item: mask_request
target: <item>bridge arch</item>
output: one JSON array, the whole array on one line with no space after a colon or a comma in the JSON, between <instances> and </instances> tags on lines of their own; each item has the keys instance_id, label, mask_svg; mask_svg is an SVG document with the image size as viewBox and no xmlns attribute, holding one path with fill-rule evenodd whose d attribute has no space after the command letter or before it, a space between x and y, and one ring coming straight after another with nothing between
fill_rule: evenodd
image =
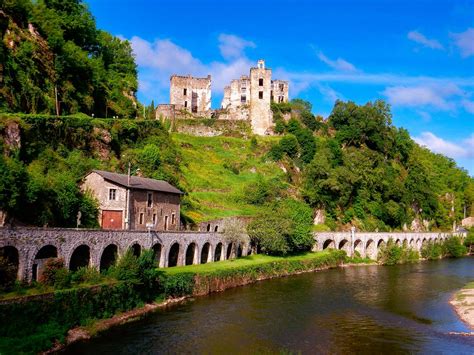
<instances>
[{"instance_id":1,"label":"bridge arch","mask_svg":"<svg viewBox=\"0 0 474 355\"><path fill-rule=\"evenodd\" d=\"M69 265L68 269L73 272L78 270L78 269L82 267L86 267L90 266L91 257L90 252L90 248L89 246L85 244L81 244L74 249L72 253L69 261Z\"/></svg>"},{"instance_id":2,"label":"bridge arch","mask_svg":"<svg viewBox=\"0 0 474 355\"><path fill-rule=\"evenodd\" d=\"M141 245L137 242L133 242L131 246L129 248L134 256L138 258L141 255L142 249Z\"/></svg>"},{"instance_id":3,"label":"bridge arch","mask_svg":"<svg viewBox=\"0 0 474 355\"><path fill-rule=\"evenodd\" d=\"M339 250L344 250L348 256L349 254L350 256L350 248L351 250L350 242L346 239L344 239L340 241L338 247Z\"/></svg>"},{"instance_id":4,"label":"bridge arch","mask_svg":"<svg viewBox=\"0 0 474 355\"><path fill-rule=\"evenodd\" d=\"M35 255L35 259L43 259L54 258L58 257L58 248L55 246L51 244L49 244L40 248L38 252Z\"/></svg>"},{"instance_id":5,"label":"bridge arch","mask_svg":"<svg viewBox=\"0 0 474 355\"><path fill-rule=\"evenodd\" d=\"M330 239L328 239L324 241L323 246L323 250L329 248L335 249L333 248L335 248L335 244L334 240Z\"/></svg>"},{"instance_id":6,"label":"bridge arch","mask_svg":"<svg viewBox=\"0 0 474 355\"><path fill-rule=\"evenodd\" d=\"M234 249L235 247L233 242L232 242L227 245L226 254L226 260L228 260L232 258L233 257Z\"/></svg>"},{"instance_id":7,"label":"bridge arch","mask_svg":"<svg viewBox=\"0 0 474 355\"><path fill-rule=\"evenodd\" d=\"M373 260L377 259L377 251L374 240L373 239L369 239L366 243L366 257L371 259Z\"/></svg>"},{"instance_id":8,"label":"bridge arch","mask_svg":"<svg viewBox=\"0 0 474 355\"><path fill-rule=\"evenodd\" d=\"M118 258L118 246L115 244L108 244L103 250L100 257L100 261L99 268L101 272L106 270L108 269L115 264Z\"/></svg>"},{"instance_id":9,"label":"bridge arch","mask_svg":"<svg viewBox=\"0 0 474 355\"><path fill-rule=\"evenodd\" d=\"M169 250L168 259L168 267L173 267L178 265L180 254L180 246L178 242L174 242L171 246Z\"/></svg>"},{"instance_id":10,"label":"bridge arch","mask_svg":"<svg viewBox=\"0 0 474 355\"><path fill-rule=\"evenodd\" d=\"M187 247L186 249L185 260L185 265L192 265L197 263L198 250L197 246L195 242L191 242Z\"/></svg>"},{"instance_id":11,"label":"bridge arch","mask_svg":"<svg viewBox=\"0 0 474 355\"><path fill-rule=\"evenodd\" d=\"M211 246L209 242L206 242L203 246L201 252L200 264L204 264L212 260L211 256L212 256Z\"/></svg>"},{"instance_id":12,"label":"bridge arch","mask_svg":"<svg viewBox=\"0 0 474 355\"><path fill-rule=\"evenodd\" d=\"M397 239L395 243L395 244L397 247L401 247L402 245L402 243L400 239Z\"/></svg>"},{"instance_id":13,"label":"bridge arch","mask_svg":"<svg viewBox=\"0 0 474 355\"><path fill-rule=\"evenodd\" d=\"M160 267L162 258L163 247L161 243L155 243L152 247L154 258L155 263L157 267Z\"/></svg>"},{"instance_id":14,"label":"bridge arch","mask_svg":"<svg viewBox=\"0 0 474 355\"><path fill-rule=\"evenodd\" d=\"M223 245L220 241L216 246L214 253L214 262L222 260Z\"/></svg>"},{"instance_id":15,"label":"bridge arch","mask_svg":"<svg viewBox=\"0 0 474 355\"><path fill-rule=\"evenodd\" d=\"M361 257L363 257L364 251L364 247L363 243L361 239L357 239L354 243L354 253Z\"/></svg>"},{"instance_id":16,"label":"bridge arch","mask_svg":"<svg viewBox=\"0 0 474 355\"><path fill-rule=\"evenodd\" d=\"M7 246L0 247L0 258L3 258L4 260L3 270L5 279L4 281L9 284L13 284L18 277L19 273L20 263L19 251L16 247L7 245Z\"/></svg>"}]
</instances>

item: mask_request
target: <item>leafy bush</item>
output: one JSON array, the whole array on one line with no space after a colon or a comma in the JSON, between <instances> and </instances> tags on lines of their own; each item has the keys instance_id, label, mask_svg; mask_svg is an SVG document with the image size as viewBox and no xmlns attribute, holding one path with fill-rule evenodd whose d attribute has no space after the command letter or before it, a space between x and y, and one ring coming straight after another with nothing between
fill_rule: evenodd
<instances>
[{"instance_id":1,"label":"leafy bush","mask_svg":"<svg viewBox=\"0 0 474 355\"><path fill-rule=\"evenodd\" d=\"M283 255L296 252L310 250L314 242L311 231L312 225L312 211L305 203L290 199L286 199L269 206L268 210L262 213L248 225L247 231L253 243L263 252L272 255Z\"/></svg>"},{"instance_id":2,"label":"leafy bush","mask_svg":"<svg viewBox=\"0 0 474 355\"><path fill-rule=\"evenodd\" d=\"M292 158L296 157L298 153L298 141L297 139L294 135L290 134L285 136L280 140L279 146L280 145L282 151Z\"/></svg>"},{"instance_id":3,"label":"leafy bush","mask_svg":"<svg viewBox=\"0 0 474 355\"><path fill-rule=\"evenodd\" d=\"M180 274L162 276L160 280L163 288L165 295L169 297L179 297L192 294L194 286L194 273L178 273Z\"/></svg>"},{"instance_id":4,"label":"leafy bush","mask_svg":"<svg viewBox=\"0 0 474 355\"><path fill-rule=\"evenodd\" d=\"M445 256L457 258L466 255L468 250L467 250L466 246L463 245L460 238L456 236L454 236L445 240L444 243L445 252Z\"/></svg>"},{"instance_id":5,"label":"leafy bush","mask_svg":"<svg viewBox=\"0 0 474 355\"><path fill-rule=\"evenodd\" d=\"M71 281L75 283L88 283L92 284L97 283L102 280L102 276L100 273L96 268L90 267L80 267L78 270L71 275Z\"/></svg>"},{"instance_id":6,"label":"leafy bush","mask_svg":"<svg viewBox=\"0 0 474 355\"><path fill-rule=\"evenodd\" d=\"M65 273L64 271L68 272L64 265L64 259L60 258L50 258L45 262L41 276L38 281L47 285L55 285L57 280L56 279L58 276L58 283L64 282Z\"/></svg>"},{"instance_id":7,"label":"leafy bush","mask_svg":"<svg viewBox=\"0 0 474 355\"><path fill-rule=\"evenodd\" d=\"M464 241L464 246L468 249L468 253L472 254L473 252L474 254L474 229L470 229Z\"/></svg>"},{"instance_id":8,"label":"leafy bush","mask_svg":"<svg viewBox=\"0 0 474 355\"><path fill-rule=\"evenodd\" d=\"M406 245L397 246L393 239L391 237L386 245L382 245L379 250L377 261L384 265L392 265L408 263L416 262L419 258L419 255L417 251L407 247Z\"/></svg>"},{"instance_id":9,"label":"leafy bush","mask_svg":"<svg viewBox=\"0 0 474 355\"><path fill-rule=\"evenodd\" d=\"M431 241L427 241L422 247L420 253L422 258L430 260L434 260L443 257L444 252L442 244Z\"/></svg>"}]
</instances>

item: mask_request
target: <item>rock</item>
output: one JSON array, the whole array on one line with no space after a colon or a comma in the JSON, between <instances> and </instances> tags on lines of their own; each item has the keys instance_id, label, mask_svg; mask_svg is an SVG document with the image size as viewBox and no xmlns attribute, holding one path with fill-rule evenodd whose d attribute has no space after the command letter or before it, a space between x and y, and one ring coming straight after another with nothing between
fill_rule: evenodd
<instances>
[{"instance_id":1,"label":"rock","mask_svg":"<svg viewBox=\"0 0 474 355\"><path fill-rule=\"evenodd\" d=\"M8 123L7 124L4 131L4 142L9 151L20 149L21 145L21 133L19 124L13 121Z\"/></svg>"},{"instance_id":2,"label":"rock","mask_svg":"<svg viewBox=\"0 0 474 355\"><path fill-rule=\"evenodd\" d=\"M313 222L314 225L323 224L325 223L325 213L323 209L317 209L315 212L315 214Z\"/></svg>"}]
</instances>

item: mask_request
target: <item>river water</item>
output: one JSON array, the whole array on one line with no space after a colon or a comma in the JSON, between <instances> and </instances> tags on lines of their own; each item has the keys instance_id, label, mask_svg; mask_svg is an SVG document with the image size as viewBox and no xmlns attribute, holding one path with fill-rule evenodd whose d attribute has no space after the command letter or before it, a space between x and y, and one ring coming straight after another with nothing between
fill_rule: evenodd
<instances>
[{"instance_id":1,"label":"river water","mask_svg":"<svg viewBox=\"0 0 474 355\"><path fill-rule=\"evenodd\" d=\"M469 258L424 262L415 265L349 267L265 281L192 300L157 312L140 321L121 326L90 342L78 344L68 349L67 353L84 354L98 353L117 354L195 353L227 354L232 353L321 353L325 354L372 353L459 353L474 354L474 336L449 335L449 332L469 332L468 327L460 321L448 302L452 294L468 282L474 280L474 257Z\"/></svg>"}]
</instances>

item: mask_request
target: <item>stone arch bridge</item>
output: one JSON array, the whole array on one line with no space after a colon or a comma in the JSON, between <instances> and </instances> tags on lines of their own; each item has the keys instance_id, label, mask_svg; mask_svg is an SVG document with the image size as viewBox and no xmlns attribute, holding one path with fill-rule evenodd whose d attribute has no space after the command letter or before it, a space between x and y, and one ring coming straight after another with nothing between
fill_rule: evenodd
<instances>
[{"instance_id":1,"label":"stone arch bridge","mask_svg":"<svg viewBox=\"0 0 474 355\"><path fill-rule=\"evenodd\" d=\"M381 246L387 244L391 238L397 245L405 245L418 251L428 242L441 242L454 235L465 236L461 233L433 233L429 232L411 233L398 233L380 232L376 233L362 232L319 232L314 234L316 242L313 248L313 252L330 248L345 250L349 257L358 254L362 257L367 257L371 259L376 259L379 250Z\"/></svg>"},{"instance_id":2,"label":"stone arch bridge","mask_svg":"<svg viewBox=\"0 0 474 355\"><path fill-rule=\"evenodd\" d=\"M28 281L37 279L44 263L47 259L56 257L64 259L65 266L72 271L84 266L89 266L102 270L112 265L117 257L124 254L129 248L137 256L145 249L153 249L155 256L155 260L160 267L178 266L204 263L229 259L248 254L249 246L226 241L222 233L184 232L165 232L89 230L29 228L18 228L12 229L0 228L0 249L9 260L18 267L18 279Z\"/></svg>"},{"instance_id":3,"label":"stone arch bridge","mask_svg":"<svg viewBox=\"0 0 474 355\"><path fill-rule=\"evenodd\" d=\"M143 249L153 249L157 264L161 267L166 267L197 264L225 260L249 254L251 250L249 245L227 241L222 233L210 232L165 232L92 230L29 228L0 228L0 250L9 261L16 266L18 279L27 281L38 280L45 262L50 258L62 258L67 268L74 271L80 267L89 266L102 270L106 269L115 262L116 258L130 249L135 255L139 255ZM379 248L391 238L398 244L405 244L419 251L426 241L442 241L450 237L452 233L383 233L326 232L314 234L315 240L314 251L335 248L345 250L347 254L353 256L357 251L361 256L376 259Z\"/></svg>"}]
</instances>

